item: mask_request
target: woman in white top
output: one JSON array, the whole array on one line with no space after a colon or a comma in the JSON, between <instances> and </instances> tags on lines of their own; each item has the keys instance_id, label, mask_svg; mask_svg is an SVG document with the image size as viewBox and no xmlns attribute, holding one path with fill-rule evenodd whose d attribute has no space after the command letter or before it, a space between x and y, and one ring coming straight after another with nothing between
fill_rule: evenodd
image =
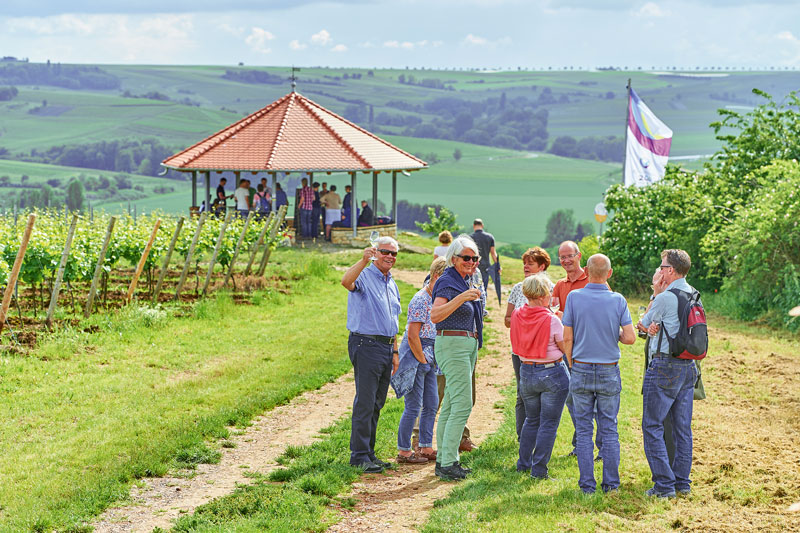
<instances>
[{"instance_id":1,"label":"woman in white top","mask_svg":"<svg viewBox=\"0 0 800 533\"><path fill-rule=\"evenodd\" d=\"M449 231L445 230L439 234L438 239L441 245L434 248L434 259L438 257L444 257L446 254L449 246L453 239L452 235Z\"/></svg>"},{"instance_id":2,"label":"woman in white top","mask_svg":"<svg viewBox=\"0 0 800 533\"><path fill-rule=\"evenodd\" d=\"M522 256L525 278L538 274L544 277L549 285L551 293L554 285L545 272L552 262L547 251L537 246L527 250ZM525 407L519 390L520 368L520 357L512 352L512 362L515 372L517 388L517 399L515 408L516 422L516 428L518 439L525 419ZM525 306L528 302L522 291L522 282L518 282L512 289L508 299L508 304L504 322L507 328L511 328L511 317L514 310Z\"/></svg>"}]
</instances>

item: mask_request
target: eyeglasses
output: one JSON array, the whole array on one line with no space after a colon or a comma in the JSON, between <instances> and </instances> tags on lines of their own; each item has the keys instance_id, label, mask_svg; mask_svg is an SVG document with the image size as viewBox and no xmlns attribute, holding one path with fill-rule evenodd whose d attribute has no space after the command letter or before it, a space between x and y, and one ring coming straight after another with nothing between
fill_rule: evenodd
<instances>
[{"instance_id":1,"label":"eyeglasses","mask_svg":"<svg viewBox=\"0 0 800 533\"><path fill-rule=\"evenodd\" d=\"M398 253L399 252L395 251L384 249L378 249L377 251L381 253L383 255L391 255L392 257L396 257Z\"/></svg>"},{"instance_id":2,"label":"eyeglasses","mask_svg":"<svg viewBox=\"0 0 800 533\"><path fill-rule=\"evenodd\" d=\"M559 256L559 260L563 261L566 260L573 258L579 255L579 253L580 252L569 255Z\"/></svg>"},{"instance_id":3,"label":"eyeglasses","mask_svg":"<svg viewBox=\"0 0 800 533\"><path fill-rule=\"evenodd\" d=\"M476 263L480 261L480 256L460 255L457 254L456 257L458 257L462 259L467 262L468 262L472 261Z\"/></svg>"},{"instance_id":4,"label":"eyeglasses","mask_svg":"<svg viewBox=\"0 0 800 533\"><path fill-rule=\"evenodd\" d=\"M666 268L674 268L670 265L660 265L660 269L662 270Z\"/></svg>"}]
</instances>

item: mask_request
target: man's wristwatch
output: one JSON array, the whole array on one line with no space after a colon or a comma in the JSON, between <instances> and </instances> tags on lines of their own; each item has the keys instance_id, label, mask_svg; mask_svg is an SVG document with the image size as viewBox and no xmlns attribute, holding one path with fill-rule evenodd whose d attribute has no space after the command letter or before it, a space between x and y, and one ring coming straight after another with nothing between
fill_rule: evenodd
<instances>
[{"instance_id":1,"label":"man's wristwatch","mask_svg":"<svg viewBox=\"0 0 800 533\"><path fill-rule=\"evenodd\" d=\"M392 352L394 354L399 354L399 351L397 349L393 349Z\"/></svg>"},{"instance_id":2,"label":"man's wristwatch","mask_svg":"<svg viewBox=\"0 0 800 533\"><path fill-rule=\"evenodd\" d=\"M650 301L653 301L654 300L656 296L654 294L650 296Z\"/></svg>"}]
</instances>

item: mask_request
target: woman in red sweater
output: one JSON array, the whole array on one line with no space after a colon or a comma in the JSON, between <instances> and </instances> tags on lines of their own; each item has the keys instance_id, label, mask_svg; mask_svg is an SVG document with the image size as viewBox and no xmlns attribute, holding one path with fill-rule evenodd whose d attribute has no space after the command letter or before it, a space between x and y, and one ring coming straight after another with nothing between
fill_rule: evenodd
<instances>
[{"instance_id":1,"label":"woman in red sweater","mask_svg":"<svg viewBox=\"0 0 800 533\"><path fill-rule=\"evenodd\" d=\"M513 312L511 318L511 340L513 352L520 357L520 390L525 409L525 419L519 436L519 458L516 469L521 472L529 472L534 479L550 479L547 466L550 459L558 427L569 389L569 375L562 360L563 348L563 326L559 318L548 309L551 296L550 283L546 276L537 274L524 279L521 290L529 303Z\"/></svg>"}]
</instances>

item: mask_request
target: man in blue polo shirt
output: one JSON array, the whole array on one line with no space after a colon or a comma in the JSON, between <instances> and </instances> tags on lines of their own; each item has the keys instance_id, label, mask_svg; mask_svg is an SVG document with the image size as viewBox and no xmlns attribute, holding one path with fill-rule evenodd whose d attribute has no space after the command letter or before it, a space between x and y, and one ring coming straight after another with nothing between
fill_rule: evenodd
<instances>
[{"instance_id":1,"label":"man in blue polo shirt","mask_svg":"<svg viewBox=\"0 0 800 533\"><path fill-rule=\"evenodd\" d=\"M626 300L621 294L609 290L606 284L612 273L610 261L604 254L596 254L589 258L586 268L588 282L585 287L569 293L563 317L565 354L572 369L570 385L577 438L576 450L580 475L579 486L585 494L595 493L596 485L594 474L593 447L592 441L594 410L596 404L598 432L602 437L603 476L602 489L606 492L618 489L620 483L619 474L620 449L617 428L617 419L620 403L621 382L618 364L621 355L618 343L633 344L636 338Z\"/></svg>"},{"instance_id":2,"label":"man in blue polo shirt","mask_svg":"<svg viewBox=\"0 0 800 533\"><path fill-rule=\"evenodd\" d=\"M394 266L399 245L392 237L380 237L375 248L365 248L362 258L345 272L341 284L349 290L348 301L347 327L350 332L348 343L349 356L354 369L356 393L353 404L350 450L350 465L361 467L365 472L372 473L382 472L389 463L379 460L374 451L378 419L386 398L391 376L397 370L399 362L396 336L399 330L399 318L401 307L399 291L389 271Z\"/></svg>"}]
</instances>

